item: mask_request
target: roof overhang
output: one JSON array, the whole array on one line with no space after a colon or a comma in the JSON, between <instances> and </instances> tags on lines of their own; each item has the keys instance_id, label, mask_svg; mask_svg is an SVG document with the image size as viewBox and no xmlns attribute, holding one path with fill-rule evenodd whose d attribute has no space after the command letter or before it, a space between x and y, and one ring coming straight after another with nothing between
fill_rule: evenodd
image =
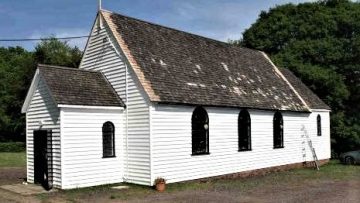
<instances>
[{"instance_id":1,"label":"roof overhang","mask_svg":"<svg viewBox=\"0 0 360 203\"><path fill-rule=\"evenodd\" d=\"M95 106L79 105L73 105L61 104L56 105L60 108L64 108L81 109L89 109L106 110L124 110L124 107L114 106Z\"/></svg>"},{"instance_id":2,"label":"roof overhang","mask_svg":"<svg viewBox=\"0 0 360 203\"><path fill-rule=\"evenodd\" d=\"M327 109L311 109L312 112L331 112L331 110Z\"/></svg>"},{"instance_id":3,"label":"roof overhang","mask_svg":"<svg viewBox=\"0 0 360 203\"><path fill-rule=\"evenodd\" d=\"M29 89L26 96L25 100L21 109L21 113L26 113L30 104L32 97L35 91L40 79L39 69L37 69L34 76Z\"/></svg>"},{"instance_id":4,"label":"roof overhang","mask_svg":"<svg viewBox=\"0 0 360 203\"><path fill-rule=\"evenodd\" d=\"M286 112L305 113L307 114L312 113L312 108L310 112L310 110L311 109L299 110L280 109L270 108L259 108L248 106L238 106L220 105L201 104L189 103L172 102L168 102L163 101L159 102L152 102L159 105L165 105L184 106L189 106L193 107L200 106L207 107L222 108L241 109L259 110L262 111L275 111ZM315 110L319 112L322 111L327 111L329 110L321 109L320 109Z\"/></svg>"}]
</instances>

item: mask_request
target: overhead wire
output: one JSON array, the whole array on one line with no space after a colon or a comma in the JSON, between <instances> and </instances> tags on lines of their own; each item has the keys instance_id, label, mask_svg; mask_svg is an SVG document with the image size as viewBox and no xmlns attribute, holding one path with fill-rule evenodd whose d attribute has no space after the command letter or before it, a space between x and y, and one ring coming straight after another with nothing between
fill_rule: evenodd
<instances>
[{"instance_id":1,"label":"overhead wire","mask_svg":"<svg viewBox=\"0 0 360 203\"><path fill-rule=\"evenodd\" d=\"M53 39L62 40L72 39L87 38L91 36L87 35L85 36L78 36L62 37L55 37L39 38L22 38L6 39L0 39L0 42L13 42L30 41L34 41L51 40Z\"/></svg>"}]
</instances>

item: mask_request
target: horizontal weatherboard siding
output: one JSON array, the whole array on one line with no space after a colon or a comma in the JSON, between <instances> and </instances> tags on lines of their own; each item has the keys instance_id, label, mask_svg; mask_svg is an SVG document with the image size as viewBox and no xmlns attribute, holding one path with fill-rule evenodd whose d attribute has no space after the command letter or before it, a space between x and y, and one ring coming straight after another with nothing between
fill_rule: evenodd
<instances>
[{"instance_id":1,"label":"horizontal weatherboard siding","mask_svg":"<svg viewBox=\"0 0 360 203\"><path fill-rule=\"evenodd\" d=\"M138 82L131 68L128 69L128 73L126 75L126 66L120 55L119 57L119 47L114 46L116 43L105 24L103 28L99 29L96 22L84 54L80 67L81 69L90 70L101 71L116 91L121 99L125 102L126 106L124 113L124 122L126 122L126 110L128 125L124 125L124 130L125 134L128 133L128 137L124 136L123 144L123 148L125 151L123 156L124 160L124 181L138 184L149 185L151 184L150 177L150 146L149 107L148 102L145 97L145 94ZM126 126L128 129L126 132Z\"/></svg>"},{"instance_id":2,"label":"horizontal weatherboard siding","mask_svg":"<svg viewBox=\"0 0 360 203\"><path fill-rule=\"evenodd\" d=\"M284 148L278 149L273 149L273 143L272 124L274 112L272 111L249 110L251 121L251 130L252 150L238 152L238 145L237 121L240 110L228 108L206 108L209 118L209 155L191 156L191 118L194 107L169 105L156 105L151 114L152 150L152 177L164 177L169 183L233 173L275 166L302 162L304 161L302 147L303 139L302 123L306 126L314 143L319 159L326 159L330 157L329 150L329 130L328 113L324 113L323 133L323 137L317 137L316 130L312 125L316 125L316 120L313 114L306 113L286 112L282 113L284 121ZM307 153L305 157L307 161L312 161L312 155Z\"/></svg>"},{"instance_id":3,"label":"horizontal weatherboard siding","mask_svg":"<svg viewBox=\"0 0 360 203\"><path fill-rule=\"evenodd\" d=\"M62 157L63 174L62 181L63 181L62 188L65 189L91 186L103 184L107 184L123 182L123 139L124 135L123 110L107 110L87 109L65 108L61 108L61 124L62 142L63 146ZM113 123L115 127L115 157L109 158L103 158L102 137L102 125L108 121Z\"/></svg>"},{"instance_id":4,"label":"horizontal weatherboard siding","mask_svg":"<svg viewBox=\"0 0 360 203\"><path fill-rule=\"evenodd\" d=\"M27 163L27 181L34 183L34 168L33 131L40 129L40 122L44 123L41 128L44 129L48 129L52 130L52 135L53 169L53 183L54 187L61 187L61 154L60 145L61 147L60 138L60 112L49 93L48 88L41 77L38 83L33 94L29 107L26 113L26 124L27 128L26 135L26 141Z\"/></svg>"}]
</instances>

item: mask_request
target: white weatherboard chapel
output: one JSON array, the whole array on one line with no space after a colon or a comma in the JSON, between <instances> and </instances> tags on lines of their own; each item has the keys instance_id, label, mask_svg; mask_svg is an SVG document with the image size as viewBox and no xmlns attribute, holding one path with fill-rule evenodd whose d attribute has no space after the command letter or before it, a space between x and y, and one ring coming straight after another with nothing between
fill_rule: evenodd
<instances>
[{"instance_id":1,"label":"white weatherboard chapel","mask_svg":"<svg viewBox=\"0 0 360 203\"><path fill-rule=\"evenodd\" d=\"M330 133L329 108L288 70L277 68L264 53L231 45L103 10L99 10L79 68L75 69L44 65L40 65L35 75L22 110L26 115L27 167L27 182L41 182L44 174L53 187L66 189L124 182L152 186L156 177L163 177L170 183L235 173L314 160L306 140L305 129L311 139L319 160L330 159Z\"/></svg>"}]
</instances>

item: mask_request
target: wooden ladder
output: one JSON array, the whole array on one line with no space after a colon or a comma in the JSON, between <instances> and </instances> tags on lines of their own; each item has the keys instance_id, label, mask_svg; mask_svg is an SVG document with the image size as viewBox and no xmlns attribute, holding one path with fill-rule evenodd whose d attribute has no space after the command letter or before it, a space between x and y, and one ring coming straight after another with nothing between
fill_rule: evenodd
<instances>
[{"instance_id":1,"label":"wooden ladder","mask_svg":"<svg viewBox=\"0 0 360 203\"><path fill-rule=\"evenodd\" d=\"M303 124L302 131L304 131L304 134L306 138L306 140L310 148L311 154L312 152L313 160L315 161L313 161L315 165L317 170L319 170L319 161L316 154L315 147L314 149L312 141L311 139L304 125Z\"/></svg>"}]
</instances>

